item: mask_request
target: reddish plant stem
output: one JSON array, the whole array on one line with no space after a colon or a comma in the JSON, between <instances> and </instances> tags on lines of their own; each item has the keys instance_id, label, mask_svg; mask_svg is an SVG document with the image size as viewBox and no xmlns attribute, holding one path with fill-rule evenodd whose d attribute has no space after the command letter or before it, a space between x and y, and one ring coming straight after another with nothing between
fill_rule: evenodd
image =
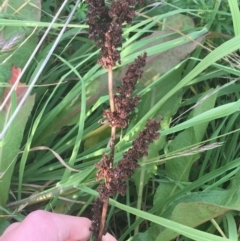
<instances>
[{"instance_id":1,"label":"reddish plant stem","mask_svg":"<svg viewBox=\"0 0 240 241\"><path fill-rule=\"evenodd\" d=\"M111 65L108 69L108 87L109 95L110 109L112 113L115 111L114 97L113 88L113 77L112 68ZM105 226L105 222L107 214L109 200L109 196L108 195L104 201L102 211L100 227L98 237L98 241L102 241L102 237L104 233ZM110 153L109 157L110 157L109 169L113 168L114 152L115 143L116 133L116 127L112 126L114 127L111 127L111 131L110 148Z\"/></svg>"},{"instance_id":2,"label":"reddish plant stem","mask_svg":"<svg viewBox=\"0 0 240 241\"><path fill-rule=\"evenodd\" d=\"M108 69L108 87L109 95L110 109L112 113L115 111L114 95L113 90L114 88L113 75L112 69L111 65ZM116 127L112 126L114 127L111 127L111 131L110 148L110 159L109 168L112 168L113 164L114 154L115 141L116 133Z\"/></svg>"},{"instance_id":3,"label":"reddish plant stem","mask_svg":"<svg viewBox=\"0 0 240 241\"><path fill-rule=\"evenodd\" d=\"M114 112L115 108L114 103L114 99L113 86L114 88L113 79L113 73L111 65L108 69L108 83L109 99L111 112Z\"/></svg>"},{"instance_id":4,"label":"reddish plant stem","mask_svg":"<svg viewBox=\"0 0 240 241\"><path fill-rule=\"evenodd\" d=\"M105 229L105 222L107 214L108 207L109 197L104 201L103 205L101 219L100 227L98 237L98 241L102 241L102 236L104 235Z\"/></svg>"}]
</instances>

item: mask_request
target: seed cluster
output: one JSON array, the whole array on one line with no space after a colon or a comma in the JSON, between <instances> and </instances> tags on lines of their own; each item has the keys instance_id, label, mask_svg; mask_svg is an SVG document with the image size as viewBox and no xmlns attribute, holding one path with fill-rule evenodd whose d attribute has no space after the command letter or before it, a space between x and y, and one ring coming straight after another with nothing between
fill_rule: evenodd
<instances>
[{"instance_id":1,"label":"seed cluster","mask_svg":"<svg viewBox=\"0 0 240 241\"><path fill-rule=\"evenodd\" d=\"M115 168L109 168L109 161L110 163L109 157L105 154L103 154L103 158L100 162L94 165L100 170L97 173L97 181L104 180L104 184L100 184L98 191L100 195L100 199L104 201L108 196L114 196L117 192L124 196L126 191L126 186L125 181L131 177L135 169L139 167L138 160L144 156L148 156L148 148L151 143L159 138L159 134L158 131L160 127L160 123L155 119L147 120L146 128L139 133L138 137L134 140L131 148L123 155L123 159L119 161Z\"/></svg>"},{"instance_id":2,"label":"seed cluster","mask_svg":"<svg viewBox=\"0 0 240 241\"><path fill-rule=\"evenodd\" d=\"M139 95L132 97L132 94L135 88L137 82L142 76L143 71L142 70L146 63L146 59L147 55L148 54L144 53L143 56L139 56L134 62L134 63L129 66L127 71L124 77L121 82L121 86L117 87L116 93L114 96L114 102L116 107L116 111L112 112L108 109L104 111L104 115L108 120L110 127L116 127L125 128L127 125L130 118L131 113L135 112L135 108L138 104L140 97Z\"/></svg>"},{"instance_id":3,"label":"seed cluster","mask_svg":"<svg viewBox=\"0 0 240 241\"><path fill-rule=\"evenodd\" d=\"M93 219L91 231L93 231L95 237L97 237L99 230L101 219L101 212L103 203L109 196L114 196L117 192L124 196L126 192L126 185L125 181L133 175L135 169L139 167L138 160L144 156L148 156L148 148L151 143L159 138L159 134L158 131L160 127L160 123L155 119L152 119L147 121L145 129L139 133L138 137L134 140L131 148L123 155L123 159L119 161L115 168L109 168L110 159L104 152L103 158L100 162L94 165L100 170L97 173L97 181L104 180L104 183L99 185L98 190L100 197L95 199L94 201L92 210L94 214Z\"/></svg>"},{"instance_id":4,"label":"seed cluster","mask_svg":"<svg viewBox=\"0 0 240 241\"><path fill-rule=\"evenodd\" d=\"M93 236L95 237L95 241L97 236L98 238L99 228L100 230L101 216L102 212L103 202L100 198L95 198L93 203L92 212L93 213L92 220L92 224L90 230L91 231L93 232Z\"/></svg>"},{"instance_id":5,"label":"seed cluster","mask_svg":"<svg viewBox=\"0 0 240 241\"><path fill-rule=\"evenodd\" d=\"M111 2L110 7L106 6L105 1L103 0L85 0L89 4L87 18L88 18L87 23L89 26L89 38L95 41L100 49L101 47L101 57L98 62L102 67L107 68L112 67L116 65L116 63L121 63L120 58L120 53L118 48L122 46L122 25L124 22L131 23L134 16L135 16L135 12L134 8L137 2L142 3L142 1L132 0L127 0L115 1Z\"/></svg>"}]
</instances>

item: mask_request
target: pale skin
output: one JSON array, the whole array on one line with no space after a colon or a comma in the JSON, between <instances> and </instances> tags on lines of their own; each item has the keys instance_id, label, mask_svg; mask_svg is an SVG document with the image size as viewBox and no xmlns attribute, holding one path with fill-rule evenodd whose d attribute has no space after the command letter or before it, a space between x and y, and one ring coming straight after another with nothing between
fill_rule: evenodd
<instances>
[{"instance_id":1,"label":"pale skin","mask_svg":"<svg viewBox=\"0 0 240 241\"><path fill-rule=\"evenodd\" d=\"M8 227L0 238L0 241L62 241L88 241L91 234L90 230L91 225L91 221L86 218L52 213L40 210L33 212L26 217L21 223L14 223ZM117 241L114 237L107 233L103 238L102 241Z\"/></svg>"}]
</instances>

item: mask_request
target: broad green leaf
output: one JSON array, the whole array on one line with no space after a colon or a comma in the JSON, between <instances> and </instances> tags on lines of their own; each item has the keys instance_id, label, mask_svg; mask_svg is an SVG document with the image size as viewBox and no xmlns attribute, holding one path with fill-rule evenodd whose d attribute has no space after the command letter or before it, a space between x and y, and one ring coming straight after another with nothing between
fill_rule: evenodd
<instances>
[{"instance_id":1,"label":"broad green leaf","mask_svg":"<svg viewBox=\"0 0 240 241\"><path fill-rule=\"evenodd\" d=\"M204 123L187 129L180 133L171 143L169 147L169 152L175 152L189 147L200 142L205 134L206 129L208 125L208 121ZM182 157L176 158L166 162L166 169L168 173L168 177L174 180L181 181L188 181L190 169L192 165L196 158L192 155L193 156ZM196 106L190 114L189 119L200 114L212 109L214 107L217 94L211 95L212 89L204 94L197 103Z\"/></svg>"},{"instance_id":2,"label":"broad green leaf","mask_svg":"<svg viewBox=\"0 0 240 241\"><path fill-rule=\"evenodd\" d=\"M33 28L17 26L7 26L0 28L0 78L0 82L6 82L10 77L11 73L11 66L16 65L22 69L29 57L32 53L38 42L38 37ZM4 0L0 0L0 11L3 15L6 14L6 18L18 19L17 21L26 20L40 21L41 5L41 0L31 0L27 1L23 0L10 0L6 1ZM0 21L1 21L5 18L1 16Z\"/></svg>"},{"instance_id":3,"label":"broad green leaf","mask_svg":"<svg viewBox=\"0 0 240 241\"><path fill-rule=\"evenodd\" d=\"M182 14L176 14L174 15L166 18L166 19L163 23L163 30L170 30L181 31L185 31L194 28L195 24L194 25L194 20L189 16Z\"/></svg>"},{"instance_id":4,"label":"broad green leaf","mask_svg":"<svg viewBox=\"0 0 240 241\"><path fill-rule=\"evenodd\" d=\"M0 200L0 205L5 206L8 197L11 178L16 160L17 154L18 156L20 146L22 139L24 129L27 121L32 109L34 102L34 97L30 96L22 108L20 112L10 128L7 133L3 140L3 145L0 149L1 160L0 163L0 172L3 174L0 180L0 193L1 191ZM9 117L0 112L0 124L1 130Z\"/></svg>"},{"instance_id":5,"label":"broad green leaf","mask_svg":"<svg viewBox=\"0 0 240 241\"><path fill-rule=\"evenodd\" d=\"M196 241L230 241L229 239L220 237L216 235L210 234L203 231L198 230L178 223L152 214L149 212L145 212L137 209L130 206L125 205L116 201L110 198L109 203L112 205L125 211L135 215L145 220L148 220L164 227L174 231ZM79 188L85 192L86 192L95 196L97 195L97 192L85 186L83 186ZM151 239L147 239L145 240L151 241Z\"/></svg>"},{"instance_id":6,"label":"broad green leaf","mask_svg":"<svg viewBox=\"0 0 240 241\"><path fill-rule=\"evenodd\" d=\"M168 161L165 163L168 178L177 182L187 182L189 178L189 174L193 163L199 158L199 154L195 154L187 156L178 157ZM198 143L201 141L206 130L208 122L204 123L187 129L180 133L176 137L171 143L169 147L169 152L178 152L182 150L185 150ZM191 113L189 114L189 118L191 118L207 111L208 110L213 108L215 103L216 98L216 94L210 96L211 90L204 94L200 99L198 103ZM167 191L169 197L172 195L181 188L176 184L162 183L157 190L154 200L155 205L162 202L165 197ZM164 192L164 197L161 191L162 189ZM201 100L206 100L202 102Z\"/></svg>"},{"instance_id":7,"label":"broad green leaf","mask_svg":"<svg viewBox=\"0 0 240 241\"><path fill-rule=\"evenodd\" d=\"M4 220L0 222L0 237L6 229L10 224L10 222L8 220L4 219Z\"/></svg>"},{"instance_id":8,"label":"broad green leaf","mask_svg":"<svg viewBox=\"0 0 240 241\"><path fill-rule=\"evenodd\" d=\"M148 240L149 237L147 233L138 233L137 235L128 239L127 241L144 241Z\"/></svg>"},{"instance_id":9,"label":"broad green leaf","mask_svg":"<svg viewBox=\"0 0 240 241\"><path fill-rule=\"evenodd\" d=\"M203 223L212 219L220 216L231 210L240 211L240 187L239 189L240 172L238 171L235 177L232 181L231 187L227 190L213 190L202 192L192 193L181 197L177 199L172 202L161 216L162 217L167 219L178 223L189 227L196 227ZM171 228L167 228L154 224L144 234L145 239L151 241L168 241L172 240L182 233L179 229L178 233ZM133 241L138 241L139 235L138 235L131 240ZM193 240L201 240L196 238Z\"/></svg>"},{"instance_id":10,"label":"broad green leaf","mask_svg":"<svg viewBox=\"0 0 240 241\"><path fill-rule=\"evenodd\" d=\"M220 195L216 195L219 194L214 192L209 192L205 200L200 198L198 195L196 202L187 202L179 203L175 208L172 214L169 218L171 220L190 227L195 227L209 220L219 216L232 209L217 205L213 203L206 202L214 195L219 198L221 198L227 193L221 193ZM149 235L153 238L149 240L160 241L170 241L180 234L168 229L163 229L158 227L155 231L153 226L149 231ZM157 234L158 233L156 236L153 234Z\"/></svg>"},{"instance_id":11,"label":"broad green leaf","mask_svg":"<svg viewBox=\"0 0 240 241\"><path fill-rule=\"evenodd\" d=\"M157 189L154 199L154 205L157 206L162 203L166 196L170 197L175 193L181 189L181 186L177 183L182 182L187 182L189 178L190 171L193 163L199 158L199 154L195 154L187 156L178 157L171 160L167 161L165 165L167 173L167 178L171 179L173 183L161 183ZM178 134L174 140L170 143L169 149L170 153L173 152L178 152L181 150L185 150L198 143L201 141L206 130L208 122L203 123L203 124L189 128ZM210 94L211 90L204 94L197 103L195 107L189 115L189 118L196 116L208 110L213 108L215 103L216 98L216 94ZM157 211L157 214L161 214L167 208L166 206L162 209ZM153 229L160 229L154 223L151 228Z\"/></svg>"},{"instance_id":12,"label":"broad green leaf","mask_svg":"<svg viewBox=\"0 0 240 241\"><path fill-rule=\"evenodd\" d=\"M16 161L17 156L20 150L20 147L24 130L24 129L33 106L35 97L33 96L29 96L23 106L21 110L15 119L4 137L2 141L3 144L0 148L0 172L2 175L0 181L0 206L5 206L8 198L11 179L14 168ZM0 113L0 129L2 130L6 124L12 112L23 95L27 89L27 86L23 84L19 84L12 98ZM12 67L12 75L8 83L14 84L17 78L20 73L20 68ZM9 91L10 88L5 88L5 91L1 99L0 104Z\"/></svg>"},{"instance_id":13,"label":"broad green leaf","mask_svg":"<svg viewBox=\"0 0 240 241\"><path fill-rule=\"evenodd\" d=\"M162 215L162 216L170 219L171 220L190 227L195 227L205 222L214 218L222 215L230 210L234 210L239 211L240 209L240 187L239 189L240 172L238 172L235 177L232 181L232 184L229 190L214 191L214 190L202 192L194 193L187 195L183 196L171 204L168 208ZM162 232L158 228L159 235L150 240L168 241L173 239L180 234L167 229L162 229ZM156 230L151 229L150 235L156 231Z\"/></svg>"}]
</instances>

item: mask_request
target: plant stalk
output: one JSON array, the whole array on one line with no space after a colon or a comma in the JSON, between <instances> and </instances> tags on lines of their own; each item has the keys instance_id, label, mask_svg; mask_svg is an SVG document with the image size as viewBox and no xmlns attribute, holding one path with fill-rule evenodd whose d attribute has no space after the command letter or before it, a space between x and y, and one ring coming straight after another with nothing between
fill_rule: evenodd
<instances>
[{"instance_id":1,"label":"plant stalk","mask_svg":"<svg viewBox=\"0 0 240 241\"><path fill-rule=\"evenodd\" d=\"M113 80L113 73L111 65L108 69L108 83L109 99L111 112L114 112L115 108L114 103L114 96L113 89L114 85Z\"/></svg>"},{"instance_id":2,"label":"plant stalk","mask_svg":"<svg viewBox=\"0 0 240 241\"><path fill-rule=\"evenodd\" d=\"M109 100L111 113L115 111L114 99L113 86L114 88L113 79L112 67L109 67L108 70L108 82ZM98 241L102 241L102 237L104 233L106 219L108 207L109 197L108 195L107 197L103 204L101 219L100 227L98 237ZM116 133L116 127L112 126L111 129L110 151L110 158L109 168L113 168L114 152L115 143Z\"/></svg>"},{"instance_id":3,"label":"plant stalk","mask_svg":"<svg viewBox=\"0 0 240 241\"><path fill-rule=\"evenodd\" d=\"M98 237L98 241L102 241L102 236L104 235L105 227L105 222L107 214L108 207L109 197L106 197L108 198L104 201L102 211L101 220L99 232Z\"/></svg>"}]
</instances>

